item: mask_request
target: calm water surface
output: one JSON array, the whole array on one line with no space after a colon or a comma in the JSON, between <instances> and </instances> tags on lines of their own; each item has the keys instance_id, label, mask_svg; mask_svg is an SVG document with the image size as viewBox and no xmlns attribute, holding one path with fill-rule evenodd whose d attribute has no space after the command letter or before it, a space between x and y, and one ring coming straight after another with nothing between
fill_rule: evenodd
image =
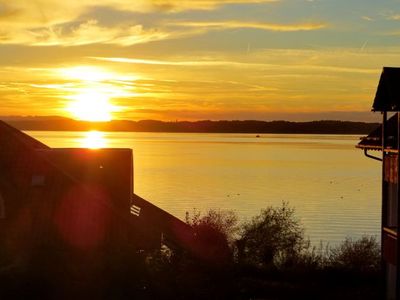
<instances>
[{"instance_id":1,"label":"calm water surface","mask_svg":"<svg viewBox=\"0 0 400 300\"><path fill-rule=\"evenodd\" d=\"M258 138L253 134L198 134L176 133L130 133L109 132L98 134L89 134L85 132L50 132L28 131L27 133L52 147L85 147L95 144L101 147L121 147L132 148L134 152L134 175L135 193L141 196L173 214L183 219L186 211L190 211L194 208L205 211L210 208L217 208L235 210L242 220L247 220L269 205L278 206L285 200L296 209L296 214L306 228L306 233L315 244L321 241L336 244L347 236L358 237L363 234L376 235L379 239L380 215L381 171L379 162L366 158L361 151L354 148L360 136L324 135L299 135L265 134Z\"/></svg>"}]
</instances>

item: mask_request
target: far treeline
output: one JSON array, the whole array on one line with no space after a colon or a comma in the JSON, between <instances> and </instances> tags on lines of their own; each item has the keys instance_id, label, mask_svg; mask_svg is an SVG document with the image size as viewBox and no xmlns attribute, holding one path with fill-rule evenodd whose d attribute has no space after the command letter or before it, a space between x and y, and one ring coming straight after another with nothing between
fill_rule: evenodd
<instances>
[{"instance_id":1,"label":"far treeline","mask_svg":"<svg viewBox=\"0 0 400 300\"><path fill-rule=\"evenodd\" d=\"M265 133L317 134L367 134L378 127L379 123L371 123L328 120L305 122L273 121L240 120L224 121L212 121L208 120L191 122L187 121L166 122L162 121L150 120L133 121L125 120L115 120L108 122L87 122L58 117L51 118L41 117L36 117L32 118L3 118L9 124L21 130L65 131L84 131L88 130L140 132L177 132L200 133L252 133L256 134Z\"/></svg>"}]
</instances>

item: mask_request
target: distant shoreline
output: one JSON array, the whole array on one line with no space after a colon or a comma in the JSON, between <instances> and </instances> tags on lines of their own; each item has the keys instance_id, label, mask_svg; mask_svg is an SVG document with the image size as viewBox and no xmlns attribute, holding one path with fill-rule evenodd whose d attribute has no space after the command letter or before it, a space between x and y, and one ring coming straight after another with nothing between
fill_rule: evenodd
<instances>
[{"instance_id":1,"label":"distant shoreline","mask_svg":"<svg viewBox=\"0 0 400 300\"><path fill-rule=\"evenodd\" d=\"M43 131L83 131L94 130L116 132L154 132L177 133L238 133L261 134L367 134L379 126L379 123L373 123L329 120L302 122L276 121L239 120L225 121L184 121L170 122L151 120L132 121L124 120L115 120L108 122L92 122L80 121L59 117L14 117L1 119L20 130Z\"/></svg>"}]
</instances>

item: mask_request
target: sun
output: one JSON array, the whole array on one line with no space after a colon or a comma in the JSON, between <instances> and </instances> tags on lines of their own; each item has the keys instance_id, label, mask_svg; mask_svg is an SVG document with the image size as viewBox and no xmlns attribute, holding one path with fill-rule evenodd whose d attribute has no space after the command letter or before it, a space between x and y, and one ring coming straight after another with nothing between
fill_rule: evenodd
<instances>
[{"instance_id":1,"label":"sun","mask_svg":"<svg viewBox=\"0 0 400 300\"><path fill-rule=\"evenodd\" d=\"M115 111L115 107L111 104L108 96L104 93L99 92L94 90L89 90L70 97L71 101L67 109L76 119L86 121L99 122L110 121L112 118L112 112Z\"/></svg>"},{"instance_id":2,"label":"sun","mask_svg":"<svg viewBox=\"0 0 400 300\"><path fill-rule=\"evenodd\" d=\"M119 80L125 81L128 79L114 72L109 71L103 68L92 66L77 66L58 70L59 74L63 78L69 81L69 87L68 94L63 97L69 100L65 108L74 119L95 122L112 121L113 113L122 110L119 106L113 105L111 99L126 97L129 93L124 92L124 87L119 84Z\"/></svg>"}]
</instances>

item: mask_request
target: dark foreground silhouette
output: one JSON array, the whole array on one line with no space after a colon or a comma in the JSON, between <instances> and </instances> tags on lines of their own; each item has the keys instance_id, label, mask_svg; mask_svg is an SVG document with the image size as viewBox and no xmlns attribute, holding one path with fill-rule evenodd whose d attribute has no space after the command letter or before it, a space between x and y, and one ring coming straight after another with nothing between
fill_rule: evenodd
<instances>
[{"instance_id":1,"label":"dark foreground silhouette","mask_svg":"<svg viewBox=\"0 0 400 300\"><path fill-rule=\"evenodd\" d=\"M379 245L373 237L363 237L357 240L346 239L343 243L335 247L312 247L304 235L304 230L295 216L293 210L285 203L280 207L268 207L249 222L239 225L235 213L212 210L203 215L196 211L186 216L187 223L192 226L204 246L195 253L190 253L177 249L169 249L163 245L158 251L124 252L119 255L90 258L83 252L76 252L74 257L63 257L69 264L57 265L61 258L59 253L29 254L29 261L22 270L17 261L12 261L12 253L0 253L0 299L36 298L41 299L297 299L380 299L382 294ZM101 262L101 265L90 265L90 261ZM86 268L78 263L87 264Z\"/></svg>"}]
</instances>

